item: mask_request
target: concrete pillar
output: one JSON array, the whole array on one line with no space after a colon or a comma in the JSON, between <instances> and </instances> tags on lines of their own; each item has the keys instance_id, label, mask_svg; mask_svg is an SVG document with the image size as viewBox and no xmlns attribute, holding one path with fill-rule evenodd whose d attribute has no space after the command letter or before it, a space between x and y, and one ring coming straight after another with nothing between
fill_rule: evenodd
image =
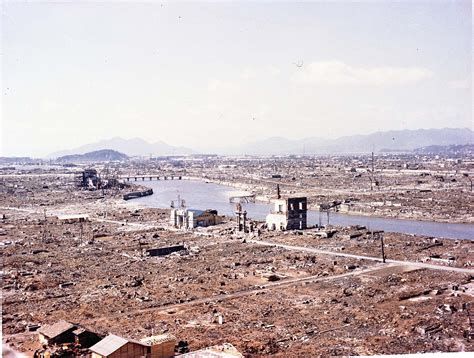
<instances>
[{"instance_id":1,"label":"concrete pillar","mask_svg":"<svg viewBox=\"0 0 474 358\"><path fill-rule=\"evenodd\" d=\"M243 213L243 231L246 232L246 217L247 213L245 210Z\"/></svg>"}]
</instances>

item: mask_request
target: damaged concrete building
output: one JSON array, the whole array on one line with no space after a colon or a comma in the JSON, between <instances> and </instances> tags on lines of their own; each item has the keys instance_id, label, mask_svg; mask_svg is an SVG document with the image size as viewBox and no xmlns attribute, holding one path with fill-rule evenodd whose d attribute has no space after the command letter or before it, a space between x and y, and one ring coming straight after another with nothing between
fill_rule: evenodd
<instances>
[{"instance_id":1,"label":"damaged concrete building","mask_svg":"<svg viewBox=\"0 0 474 358\"><path fill-rule=\"evenodd\" d=\"M274 205L274 209L266 218L266 223L269 230L290 230L307 229L307 197L297 197L295 198L285 198L287 199L279 198L273 200Z\"/></svg>"},{"instance_id":2,"label":"damaged concrete building","mask_svg":"<svg viewBox=\"0 0 474 358\"><path fill-rule=\"evenodd\" d=\"M92 189L96 189L99 186L100 180L96 169L86 169L82 172L82 176L81 185L84 188Z\"/></svg>"},{"instance_id":3,"label":"damaged concrete building","mask_svg":"<svg viewBox=\"0 0 474 358\"><path fill-rule=\"evenodd\" d=\"M205 227L218 224L222 222L222 217L218 215L217 210L202 210L182 208L172 208L170 215L170 224L177 228L186 229L190 229L198 227Z\"/></svg>"}]
</instances>

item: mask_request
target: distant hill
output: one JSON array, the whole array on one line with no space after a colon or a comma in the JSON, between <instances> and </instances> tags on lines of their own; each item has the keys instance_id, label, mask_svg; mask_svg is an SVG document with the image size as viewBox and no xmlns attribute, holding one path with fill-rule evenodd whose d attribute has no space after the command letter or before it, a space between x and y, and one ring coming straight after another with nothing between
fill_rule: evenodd
<instances>
[{"instance_id":1,"label":"distant hill","mask_svg":"<svg viewBox=\"0 0 474 358\"><path fill-rule=\"evenodd\" d=\"M148 156L151 154L154 156L168 155L189 154L194 153L194 151L188 148L173 146L161 141L151 143L139 138L129 139L125 139L118 137L84 145L77 148L53 153L47 156L47 158L56 158L68 155L81 154L101 150L106 148L120 152L130 156Z\"/></svg>"},{"instance_id":2,"label":"distant hill","mask_svg":"<svg viewBox=\"0 0 474 358\"><path fill-rule=\"evenodd\" d=\"M309 137L301 139L290 139L282 137L272 137L256 141L239 146L216 149L214 153L238 155L247 154L251 155L326 154L341 154L380 152L410 152L417 148L426 147L437 145L443 146L473 144L474 132L469 128L444 128L440 129L405 130L376 132L371 134L347 136L331 139L320 137ZM126 139L116 137L111 139L84 145L75 149L50 154L47 158L56 158L68 155L81 154L101 150L106 148L120 152L130 156L159 156L193 154L198 153L189 148L172 146L161 141L150 143L140 138Z\"/></svg>"},{"instance_id":3,"label":"distant hill","mask_svg":"<svg viewBox=\"0 0 474 358\"><path fill-rule=\"evenodd\" d=\"M408 130L377 132L366 135L360 135L346 136L335 139L329 139L314 137L310 137L298 140L294 140L276 137L249 143L246 145L224 151L229 154L245 154L268 155L297 154L335 154L358 153L368 153L372 151L378 152L382 150L387 151L411 151L417 148L435 145L461 145L473 143L473 131L467 128L455 129L446 128L442 129L430 129Z\"/></svg>"},{"instance_id":4,"label":"distant hill","mask_svg":"<svg viewBox=\"0 0 474 358\"><path fill-rule=\"evenodd\" d=\"M458 155L462 156L467 155L474 155L474 144L467 144L463 145L450 145L446 146L436 145L429 146L417 148L412 152L419 154L423 154L446 155Z\"/></svg>"},{"instance_id":5,"label":"distant hill","mask_svg":"<svg viewBox=\"0 0 474 358\"><path fill-rule=\"evenodd\" d=\"M90 162L113 161L120 161L127 160L128 156L124 154L114 150L106 149L101 149L103 150L94 151L83 154L79 154L67 155L56 158L56 162L69 162L67 163L76 162Z\"/></svg>"}]
</instances>

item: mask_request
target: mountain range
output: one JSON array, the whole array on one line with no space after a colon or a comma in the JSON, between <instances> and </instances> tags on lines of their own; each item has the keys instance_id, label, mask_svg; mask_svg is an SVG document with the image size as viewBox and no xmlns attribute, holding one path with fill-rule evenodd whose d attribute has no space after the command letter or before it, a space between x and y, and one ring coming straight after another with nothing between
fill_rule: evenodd
<instances>
[{"instance_id":1,"label":"mountain range","mask_svg":"<svg viewBox=\"0 0 474 358\"><path fill-rule=\"evenodd\" d=\"M365 153L385 151L393 151L408 152L420 147L425 147L433 145L456 145L469 144L473 143L474 133L471 129L465 128L451 129L453 128L445 128L441 129L431 129L405 130L378 132L366 135L361 135L345 136L334 139L311 137L295 140L279 137L274 137L249 143L244 146L229 149L228 154L282 155L283 154L336 154Z\"/></svg>"},{"instance_id":2,"label":"mountain range","mask_svg":"<svg viewBox=\"0 0 474 358\"><path fill-rule=\"evenodd\" d=\"M106 149L81 154L67 155L56 158L56 162L69 162L67 163L76 162L88 162L111 161L123 161L128 159L128 156L124 154L114 150Z\"/></svg>"},{"instance_id":3,"label":"mountain range","mask_svg":"<svg viewBox=\"0 0 474 358\"><path fill-rule=\"evenodd\" d=\"M56 158L68 155L83 154L104 149L109 149L124 153L129 156L150 156L171 155L192 154L195 152L188 148L172 146L162 141L158 141L153 143L150 143L140 138L126 139L115 137L110 139L100 141L84 145L70 150L66 150L52 153L46 157L49 158Z\"/></svg>"},{"instance_id":4,"label":"mountain range","mask_svg":"<svg viewBox=\"0 0 474 358\"><path fill-rule=\"evenodd\" d=\"M474 133L470 128L444 128L442 129L430 129L404 130L377 132L366 135L359 135L345 136L334 139L319 137L309 137L301 139L290 139L282 137L273 137L252 142L239 146L217 149L213 152L217 154L240 155L244 154L253 155L276 155L299 154L342 154L380 152L410 152L417 148L433 146L462 145L473 143ZM124 153L129 156L155 156L195 154L200 152L189 148L172 146L162 141L151 143L139 138L127 139L116 137L111 139L92 143L73 149L50 154L47 158L56 158L67 155L87 153L104 149L109 149Z\"/></svg>"},{"instance_id":5,"label":"mountain range","mask_svg":"<svg viewBox=\"0 0 474 358\"><path fill-rule=\"evenodd\" d=\"M434 145L415 149L414 152L418 154L427 154L444 155L459 156L474 155L474 144L466 144L464 145L450 145L446 146Z\"/></svg>"}]
</instances>

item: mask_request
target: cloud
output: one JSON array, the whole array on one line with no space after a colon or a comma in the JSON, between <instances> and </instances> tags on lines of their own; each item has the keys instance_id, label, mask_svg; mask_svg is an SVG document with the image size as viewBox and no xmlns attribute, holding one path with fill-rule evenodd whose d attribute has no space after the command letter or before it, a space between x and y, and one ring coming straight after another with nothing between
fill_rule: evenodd
<instances>
[{"instance_id":1,"label":"cloud","mask_svg":"<svg viewBox=\"0 0 474 358\"><path fill-rule=\"evenodd\" d=\"M414 84L432 77L433 73L427 69L415 67L393 67L389 66L375 67L355 67L339 61L325 61L321 62L313 62L300 68L295 74L293 79L295 83L306 84L341 85L361 85L392 86Z\"/></svg>"}]
</instances>

